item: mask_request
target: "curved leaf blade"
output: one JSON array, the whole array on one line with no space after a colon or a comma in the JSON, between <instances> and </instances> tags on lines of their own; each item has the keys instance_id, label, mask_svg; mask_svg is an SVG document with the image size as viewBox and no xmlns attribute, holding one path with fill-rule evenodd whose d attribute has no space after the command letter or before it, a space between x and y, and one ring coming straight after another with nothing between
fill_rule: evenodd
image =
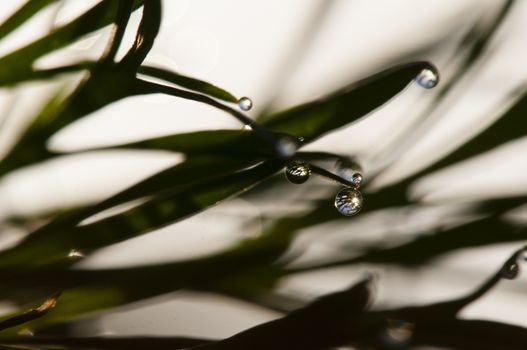
<instances>
[{"instance_id":1,"label":"curved leaf blade","mask_svg":"<svg viewBox=\"0 0 527 350\"><path fill-rule=\"evenodd\" d=\"M382 105L404 89L418 74L421 70L431 65L424 62L416 62L394 67L376 74L320 99L280 112L264 117L262 125L275 131L287 133L304 138L304 142L310 142L337 128L342 127L359 119Z\"/></svg>"},{"instance_id":2,"label":"curved leaf blade","mask_svg":"<svg viewBox=\"0 0 527 350\"><path fill-rule=\"evenodd\" d=\"M0 59L0 86L7 85L12 85L25 80L31 79L33 72L32 64L39 58L48 53L66 46L74 42L87 34L114 22L118 6L118 3L114 1L102 1L91 9L71 22L60 27L43 37L1 58ZM135 0L134 9L139 7L141 1Z\"/></svg>"},{"instance_id":3,"label":"curved leaf blade","mask_svg":"<svg viewBox=\"0 0 527 350\"><path fill-rule=\"evenodd\" d=\"M157 67L144 65L145 66L140 66L138 72L149 76L163 80L188 89L194 91L228 102L233 103L237 102L237 98L229 92L219 87L205 81L176 73L176 72Z\"/></svg>"},{"instance_id":4,"label":"curved leaf blade","mask_svg":"<svg viewBox=\"0 0 527 350\"><path fill-rule=\"evenodd\" d=\"M4 21L0 26L0 40L6 36L18 28L31 18L41 10L58 0L29 0L24 4Z\"/></svg>"},{"instance_id":5,"label":"curved leaf blade","mask_svg":"<svg viewBox=\"0 0 527 350\"><path fill-rule=\"evenodd\" d=\"M64 229L48 230L38 235L34 234L29 236L18 245L11 249L0 253L0 264L9 275L13 266L28 268L50 264L71 264L72 260L67 258L68 252L73 249L89 251L128 239L178 221L203 210L225 199L236 195L246 190L272 175L284 166L284 160L279 159L265 162L252 168L217 178L180 187L156 196L144 203L118 215L111 216L91 224Z\"/></svg>"}]
</instances>

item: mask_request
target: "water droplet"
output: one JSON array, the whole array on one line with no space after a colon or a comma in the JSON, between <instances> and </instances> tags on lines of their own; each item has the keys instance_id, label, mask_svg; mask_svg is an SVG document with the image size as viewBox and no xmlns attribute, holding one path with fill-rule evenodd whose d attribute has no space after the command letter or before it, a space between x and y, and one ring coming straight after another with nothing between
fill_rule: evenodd
<instances>
[{"instance_id":1,"label":"water droplet","mask_svg":"<svg viewBox=\"0 0 527 350\"><path fill-rule=\"evenodd\" d=\"M67 256L70 259L74 260L81 259L85 257L84 253L83 253L80 251L75 249L71 249L73 250L70 250Z\"/></svg>"},{"instance_id":2,"label":"water droplet","mask_svg":"<svg viewBox=\"0 0 527 350\"><path fill-rule=\"evenodd\" d=\"M247 124L246 124L241 128L244 130L250 131L254 129L253 128L251 125Z\"/></svg>"},{"instance_id":3,"label":"water droplet","mask_svg":"<svg viewBox=\"0 0 527 350\"><path fill-rule=\"evenodd\" d=\"M352 177L351 181L355 186L357 189L362 184L363 180L363 178L362 174L358 173L355 173Z\"/></svg>"},{"instance_id":4,"label":"water droplet","mask_svg":"<svg viewBox=\"0 0 527 350\"><path fill-rule=\"evenodd\" d=\"M238 101L238 106L241 110L245 111L249 111L253 106L253 103L251 99L247 97L241 97Z\"/></svg>"},{"instance_id":5,"label":"water droplet","mask_svg":"<svg viewBox=\"0 0 527 350\"><path fill-rule=\"evenodd\" d=\"M291 162L286 166L285 171L285 175L288 181L294 184L301 184L307 181L311 175L311 171L308 164L302 161L296 160Z\"/></svg>"},{"instance_id":6,"label":"water droplet","mask_svg":"<svg viewBox=\"0 0 527 350\"><path fill-rule=\"evenodd\" d=\"M422 87L426 89L430 89L435 87L438 84L439 80L439 76L438 71L432 68L424 68L415 79L418 84Z\"/></svg>"},{"instance_id":7,"label":"water droplet","mask_svg":"<svg viewBox=\"0 0 527 350\"><path fill-rule=\"evenodd\" d=\"M361 209L363 205L363 199L361 193L355 189L346 187L339 191L336 195L334 204L337 210L343 215L348 216L352 216L358 213Z\"/></svg>"},{"instance_id":8,"label":"water droplet","mask_svg":"<svg viewBox=\"0 0 527 350\"><path fill-rule=\"evenodd\" d=\"M284 136L280 138L279 138L276 143L276 149L279 155L286 158L290 157L294 155L298 149L298 144L296 140L289 136Z\"/></svg>"},{"instance_id":9,"label":"water droplet","mask_svg":"<svg viewBox=\"0 0 527 350\"><path fill-rule=\"evenodd\" d=\"M361 167L357 163L350 160L339 160L336 165L337 167L337 174L344 179L352 183L356 189L361 185L363 180L362 171Z\"/></svg>"},{"instance_id":10,"label":"water droplet","mask_svg":"<svg viewBox=\"0 0 527 350\"><path fill-rule=\"evenodd\" d=\"M516 261L511 261L511 262L504 265L500 272L502 278L511 280L516 278L519 274L520 270L519 265Z\"/></svg>"},{"instance_id":11,"label":"water droplet","mask_svg":"<svg viewBox=\"0 0 527 350\"><path fill-rule=\"evenodd\" d=\"M412 337L414 331L415 325L409 322L403 320L399 320L387 319L388 324L384 331L383 331L381 335L382 341L385 347L392 348L399 348L403 347L408 344Z\"/></svg>"}]
</instances>

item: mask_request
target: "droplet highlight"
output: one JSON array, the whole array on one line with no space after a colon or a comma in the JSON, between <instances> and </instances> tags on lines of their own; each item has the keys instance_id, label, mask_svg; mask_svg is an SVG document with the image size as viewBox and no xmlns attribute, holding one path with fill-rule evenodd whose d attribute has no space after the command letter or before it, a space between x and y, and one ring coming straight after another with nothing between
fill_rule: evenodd
<instances>
[{"instance_id":1,"label":"droplet highlight","mask_svg":"<svg viewBox=\"0 0 527 350\"><path fill-rule=\"evenodd\" d=\"M79 250L73 249L69 251L67 256L69 259L76 260L81 259L85 257L84 253Z\"/></svg>"},{"instance_id":2,"label":"droplet highlight","mask_svg":"<svg viewBox=\"0 0 527 350\"><path fill-rule=\"evenodd\" d=\"M291 162L286 166L285 171L285 175L288 181L294 184L301 184L306 182L309 178L311 174L311 170L308 164L302 161L296 160Z\"/></svg>"},{"instance_id":3,"label":"droplet highlight","mask_svg":"<svg viewBox=\"0 0 527 350\"><path fill-rule=\"evenodd\" d=\"M337 170L337 174L344 179L352 183L355 188L359 188L363 181L362 168L356 162L349 160L338 160L336 166Z\"/></svg>"},{"instance_id":4,"label":"droplet highlight","mask_svg":"<svg viewBox=\"0 0 527 350\"><path fill-rule=\"evenodd\" d=\"M276 146L276 150L279 155L283 157L287 158L291 157L296 154L296 152L298 149L298 142L294 139L291 137L287 136L283 136L278 139L275 146Z\"/></svg>"},{"instance_id":5,"label":"droplet highlight","mask_svg":"<svg viewBox=\"0 0 527 350\"><path fill-rule=\"evenodd\" d=\"M238 101L238 106L241 110L246 111L248 111L252 109L253 105L253 103L251 99L247 97L241 97Z\"/></svg>"},{"instance_id":6,"label":"droplet highlight","mask_svg":"<svg viewBox=\"0 0 527 350\"><path fill-rule=\"evenodd\" d=\"M437 71L437 70L430 68L424 68L418 75L415 79L417 83L417 84L426 89L430 89L435 87L438 84L439 80L439 75Z\"/></svg>"},{"instance_id":7,"label":"droplet highlight","mask_svg":"<svg viewBox=\"0 0 527 350\"><path fill-rule=\"evenodd\" d=\"M337 210L344 216L351 216L355 215L362 209L363 203L363 198L360 192L352 188L344 188L338 192L335 198L334 205Z\"/></svg>"},{"instance_id":8,"label":"droplet highlight","mask_svg":"<svg viewBox=\"0 0 527 350\"><path fill-rule=\"evenodd\" d=\"M511 280L517 278L519 274L520 270L519 264L515 261L513 261L505 265L501 268L500 274L502 278Z\"/></svg>"}]
</instances>

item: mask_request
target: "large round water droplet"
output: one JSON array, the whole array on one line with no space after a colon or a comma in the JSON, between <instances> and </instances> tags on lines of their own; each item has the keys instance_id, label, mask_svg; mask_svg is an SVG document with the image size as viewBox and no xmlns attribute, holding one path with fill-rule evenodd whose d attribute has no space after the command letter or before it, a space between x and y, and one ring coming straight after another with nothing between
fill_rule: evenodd
<instances>
[{"instance_id":1,"label":"large round water droplet","mask_svg":"<svg viewBox=\"0 0 527 350\"><path fill-rule=\"evenodd\" d=\"M307 181L311 175L311 171L308 164L302 161L295 160L291 162L286 166L285 171L285 175L288 181L294 184L301 184Z\"/></svg>"},{"instance_id":2,"label":"large round water droplet","mask_svg":"<svg viewBox=\"0 0 527 350\"><path fill-rule=\"evenodd\" d=\"M253 104L252 100L250 98L246 97L241 97L238 101L238 106L241 110L245 111L249 111L252 108Z\"/></svg>"},{"instance_id":3,"label":"large round water droplet","mask_svg":"<svg viewBox=\"0 0 527 350\"><path fill-rule=\"evenodd\" d=\"M418 75L415 79L418 84L422 87L428 89L434 88L438 83L439 81L439 76L438 71L432 68L424 68Z\"/></svg>"},{"instance_id":4,"label":"large round water droplet","mask_svg":"<svg viewBox=\"0 0 527 350\"><path fill-rule=\"evenodd\" d=\"M295 154L298 149L298 143L296 140L289 136L281 136L276 142L276 149L278 154L283 157L287 158L291 157Z\"/></svg>"},{"instance_id":5,"label":"large round water droplet","mask_svg":"<svg viewBox=\"0 0 527 350\"><path fill-rule=\"evenodd\" d=\"M501 277L505 279L510 279L510 280L514 279L519 275L520 269L518 263L515 261L505 265L500 272Z\"/></svg>"},{"instance_id":6,"label":"large round water droplet","mask_svg":"<svg viewBox=\"0 0 527 350\"><path fill-rule=\"evenodd\" d=\"M362 196L360 192L354 189L350 188L343 188L336 195L334 204L337 210L343 215L348 216L352 216L358 213L361 209L363 205L363 200Z\"/></svg>"},{"instance_id":7,"label":"large round water droplet","mask_svg":"<svg viewBox=\"0 0 527 350\"><path fill-rule=\"evenodd\" d=\"M337 174L344 179L352 183L357 188L360 186L363 180L362 171L361 167L357 163L350 160L339 160L336 165L337 169Z\"/></svg>"}]
</instances>

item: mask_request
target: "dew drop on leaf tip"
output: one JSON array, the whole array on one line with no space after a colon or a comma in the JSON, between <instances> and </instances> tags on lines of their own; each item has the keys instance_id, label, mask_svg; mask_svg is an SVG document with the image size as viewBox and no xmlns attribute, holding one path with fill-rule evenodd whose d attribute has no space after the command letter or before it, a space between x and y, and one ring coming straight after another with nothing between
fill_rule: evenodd
<instances>
[{"instance_id":1,"label":"dew drop on leaf tip","mask_svg":"<svg viewBox=\"0 0 527 350\"><path fill-rule=\"evenodd\" d=\"M418 85L426 89L430 89L436 87L439 81L439 74L437 70L433 68L425 68L419 73L415 79Z\"/></svg>"},{"instance_id":2,"label":"dew drop on leaf tip","mask_svg":"<svg viewBox=\"0 0 527 350\"><path fill-rule=\"evenodd\" d=\"M249 111L253 107L253 103L251 99L247 97L241 97L238 101L238 107L243 111Z\"/></svg>"},{"instance_id":3,"label":"dew drop on leaf tip","mask_svg":"<svg viewBox=\"0 0 527 350\"><path fill-rule=\"evenodd\" d=\"M520 268L519 269L519 264L515 261L505 264L500 273L502 278L511 280L516 278L519 274Z\"/></svg>"},{"instance_id":4,"label":"dew drop on leaf tip","mask_svg":"<svg viewBox=\"0 0 527 350\"><path fill-rule=\"evenodd\" d=\"M352 161L338 160L336 166L337 170L337 174L344 179L350 182L357 188L362 184L363 179L362 170L360 166L356 163Z\"/></svg>"}]
</instances>

